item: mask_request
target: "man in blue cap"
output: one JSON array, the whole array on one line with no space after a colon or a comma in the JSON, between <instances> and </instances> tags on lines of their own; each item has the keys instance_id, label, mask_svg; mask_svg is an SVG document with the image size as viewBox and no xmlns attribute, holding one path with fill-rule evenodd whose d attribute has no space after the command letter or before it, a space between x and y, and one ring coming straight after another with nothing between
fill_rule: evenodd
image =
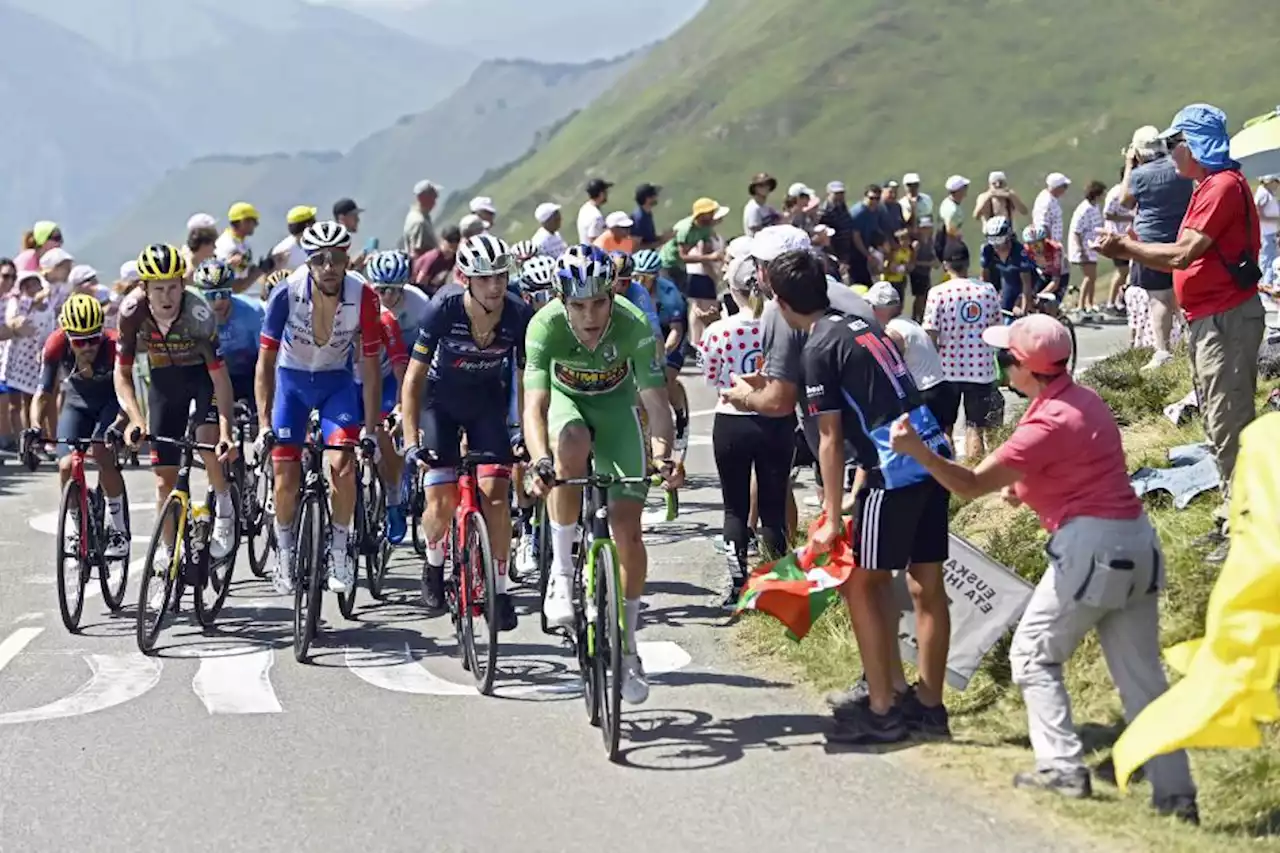
<instances>
[{"instance_id":1,"label":"man in blue cap","mask_svg":"<svg viewBox=\"0 0 1280 853\"><path fill-rule=\"evenodd\" d=\"M1239 434L1254 419L1258 372L1258 354L1264 332L1265 311L1257 292L1261 274L1256 260L1260 250L1259 216L1251 190L1236 161L1230 158L1230 140L1224 112L1209 104L1194 104L1179 110L1170 127L1161 134L1180 176L1194 180L1196 187L1174 243L1143 243L1119 234L1105 234L1098 243L1099 252L1111 258L1126 258L1147 267L1172 270L1175 295L1189 323L1188 350L1206 434L1214 449L1222 477L1224 500L1218 511L1219 527L1203 541L1215 549L1205 559L1216 562L1225 559L1228 543L1225 534L1226 509L1230 494L1230 482L1239 448Z\"/></svg>"}]
</instances>

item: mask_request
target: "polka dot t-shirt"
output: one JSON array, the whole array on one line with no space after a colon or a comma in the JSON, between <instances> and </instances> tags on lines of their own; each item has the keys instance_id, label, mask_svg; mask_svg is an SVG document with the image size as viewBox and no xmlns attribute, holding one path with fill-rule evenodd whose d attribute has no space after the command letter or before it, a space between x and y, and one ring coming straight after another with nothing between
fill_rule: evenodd
<instances>
[{"instance_id":1,"label":"polka dot t-shirt","mask_svg":"<svg viewBox=\"0 0 1280 853\"><path fill-rule=\"evenodd\" d=\"M987 384L995 381L996 375L993 349L981 339L984 330L1001 322L1000 299L996 289L989 283L966 278L949 280L931 289L927 297L922 325L925 331L937 331L937 349L942 362L944 376L948 381Z\"/></svg>"},{"instance_id":2,"label":"polka dot t-shirt","mask_svg":"<svg viewBox=\"0 0 1280 853\"><path fill-rule=\"evenodd\" d=\"M763 334L761 321L744 310L716 322L707 328L699 345L703 355L703 374L708 383L719 391L732 387L734 376L760 371L763 361ZM729 414L750 414L718 401L715 412Z\"/></svg>"}]
</instances>

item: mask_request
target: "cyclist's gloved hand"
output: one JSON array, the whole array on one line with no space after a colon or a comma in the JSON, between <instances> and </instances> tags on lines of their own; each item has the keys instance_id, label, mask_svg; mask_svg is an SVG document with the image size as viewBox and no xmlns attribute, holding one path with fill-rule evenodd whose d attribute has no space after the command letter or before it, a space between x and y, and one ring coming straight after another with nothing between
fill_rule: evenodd
<instances>
[{"instance_id":1,"label":"cyclist's gloved hand","mask_svg":"<svg viewBox=\"0 0 1280 853\"><path fill-rule=\"evenodd\" d=\"M525 453L525 447L522 430L518 427L511 430L510 435L510 446L517 457L522 457Z\"/></svg>"},{"instance_id":2,"label":"cyclist's gloved hand","mask_svg":"<svg viewBox=\"0 0 1280 853\"><path fill-rule=\"evenodd\" d=\"M404 457L406 467L412 466L416 467L422 464L422 450L418 445L414 444L405 448Z\"/></svg>"},{"instance_id":3,"label":"cyclist's gloved hand","mask_svg":"<svg viewBox=\"0 0 1280 853\"><path fill-rule=\"evenodd\" d=\"M549 457L543 457L535 462L532 469L535 476L545 484L549 486L553 484L555 479L555 469L553 460Z\"/></svg>"},{"instance_id":4,"label":"cyclist's gloved hand","mask_svg":"<svg viewBox=\"0 0 1280 853\"><path fill-rule=\"evenodd\" d=\"M20 440L20 455L25 466L31 471L35 471L40 463L35 451L36 445L40 436L40 430L32 428L23 430Z\"/></svg>"},{"instance_id":5,"label":"cyclist's gloved hand","mask_svg":"<svg viewBox=\"0 0 1280 853\"><path fill-rule=\"evenodd\" d=\"M124 434L122 429L114 425L110 425L104 432L104 441L109 445L115 448L121 447L124 443Z\"/></svg>"},{"instance_id":6,"label":"cyclist's gloved hand","mask_svg":"<svg viewBox=\"0 0 1280 853\"><path fill-rule=\"evenodd\" d=\"M378 443L371 433L362 427L359 439L359 445L362 453L366 458L378 461L380 456Z\"/></svg>"},{"instance_id":7,"label":"cyclist's gloved hand","mask_svg":"<svg viewBox=\"0 0 1280 853\"><path fill-rule=\"evenodd\" d=\"M277 439L274 430L267 429L260 432L255 443L255 454L258 459L261 459L271 452L276 443Z\"/></svg>"}]
</instances>

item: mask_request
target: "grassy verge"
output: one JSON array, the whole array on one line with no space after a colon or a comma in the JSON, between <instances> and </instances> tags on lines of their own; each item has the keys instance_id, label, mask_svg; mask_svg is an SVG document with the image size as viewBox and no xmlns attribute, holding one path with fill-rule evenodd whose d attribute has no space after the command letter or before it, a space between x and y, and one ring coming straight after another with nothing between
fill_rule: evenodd
<instances>
[{"instance_id":1,"label":"grassy verge","mask_svg":"<svg viewBox=\"0 0 1280 853\"><path fill-rule=\"evenodd\" d=\"M1125 848L1170 851L1235 851L1246 841L1252 850L1280 851L1280 729L1270 730L1261 749L1194 751L1191 760L1198 785L1203 826L1198 832L1157 817L1148 809L1149 787L1138 784L1127 798L1107 784L1095 784L1095 800L1071 803L1049 795L1032 801ZM956 737L954 743L921 746L917 751L924 759L1005 791L1013 772L1030 765L1025 713L1018 690L1010 684L1006 641L995 647L966 691L946 696ZM1198 423L1176 427L1163 416L1162 407L1186 394L1191 384L1185 357L1154 373L1139 373L1151 351L1135 349L1101 361L1082 378L1109 402L1121 423L1130 470L1146 465L1166 465L1169 447L1204 440ZM1169 586L1162 602L1162 643L1166 646L1202 634L1207 603L1218 568L1207 564L1193 541L1209 530L1219 496L1216 491L1201 495L1184 510L1175 510L1166 493L1147 498L1147 510L1160 532L1169 568ZM740 630L747 651L788 667L816 691L845 687L860 669L844 608L833 608L799 645L786 640L776 622L763 616L745 619ZM953 504L953 529L983 547L991 556L1034 582L1046 570L1042 547L1047 538L1031 511L1011 508L990 495L983 499ZM1109 778L1110 750L1123 725L1121 706L1095 638L1090 634L1066 669L1076 722L1086 742L1096 783ZM1259 399L1259 405L1275 383L1268 383Z\"/></svg>"}]
</instances>

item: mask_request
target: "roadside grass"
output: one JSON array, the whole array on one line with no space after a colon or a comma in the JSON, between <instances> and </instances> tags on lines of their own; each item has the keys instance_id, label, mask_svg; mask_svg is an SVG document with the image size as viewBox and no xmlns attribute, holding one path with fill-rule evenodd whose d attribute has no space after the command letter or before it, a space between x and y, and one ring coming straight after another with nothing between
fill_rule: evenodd
<instances>
[{"instance_id":1,"label":"roadside grass","mask_svg":"<svg viewBox=\"0 0 1280 853\"><path fill-rule=\"evenodd\" d=\"M1026 803L1051 809L1051 813L1123 848L1168 851L1238 851L1243 843L1253 850L1280 851L1280 726L1268 729L1261 748L1246 750L1196 750L1191 753L1203 825L1199 832L1157 816L1149 809L1150 787L1144 783L1134 785L1130 796L1121 796L1112 781L1109 750L1123 728L1122 708L1093 633L1065 668L1075 719L1086 745L1088 763L1095 771L1095 799L1076 803L1056 797L1026 795ZM955 740L947 744L923 744L912 752L929 762L993 789L994 797L1008 791L1012 774L1031 765L1024 705L1018 690L1011 684L1006 636L991 652L965 692L947 691ZM1185 356L1154 373L1139 373L1151 350L1130 350L1097 362L1080 380L1098 390L1120 417L1130 472L1145 465L1166 465L1168 448L1204 440L1197 419L1177 427L1162 415L1163 406L1184 396L1192 385ZM1146 497L1147 511L1160 532L1168 569L1168 586L1161 603L1163 647L1202 635L1209 596L1218 571L1192 543L1211 528L1219 494L1215 491L1199 495L1185 510L1175 510L1167 493ZM844 607L831 608L801 644L790 642L774 620L753 613L741 623L740 634L746 651L763 662L786 667L817 692L847 687L861 669ZM994 495L967 502L952 498L952 528L1033 583L1045 571L1044 542L1048 539L1030 510L1011 508ZM1260 407L1275 381L1262 384Z\"/></svg>"}]
</instances>

